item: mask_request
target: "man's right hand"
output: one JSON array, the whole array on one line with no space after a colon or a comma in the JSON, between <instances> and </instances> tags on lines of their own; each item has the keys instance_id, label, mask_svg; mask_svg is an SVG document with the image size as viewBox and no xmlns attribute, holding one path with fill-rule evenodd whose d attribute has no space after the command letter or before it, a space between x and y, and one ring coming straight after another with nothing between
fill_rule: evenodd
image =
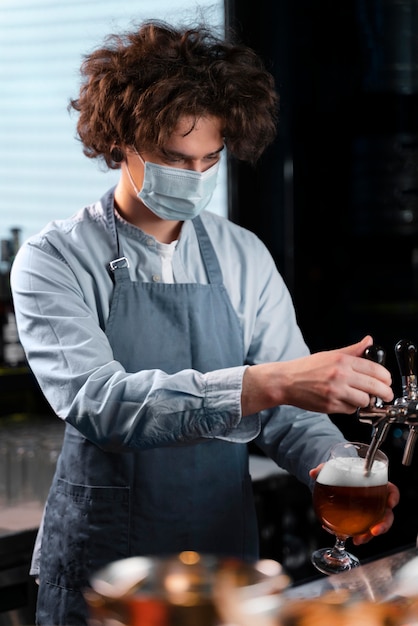
<instances>
[{"instance_id":1,"label":"man's right hand","mask_svg":"<svg viewBox=\"0 0 418 626\"><path fill-rule=\"evenodd\" d=\"M385 402L390 402L393 398L391 373L383 366L363 357L366 348L373 344L371 336L366 336L358 343L339 349L320 352L289 361L260 364L248 367L244 373L242 396L242 415L249 415L265 409L280 405L291 405L307 410L329 414L336 413L352 414L359 407L367 407L371 396L381 397Z\"/></svg>"}]
</instances>

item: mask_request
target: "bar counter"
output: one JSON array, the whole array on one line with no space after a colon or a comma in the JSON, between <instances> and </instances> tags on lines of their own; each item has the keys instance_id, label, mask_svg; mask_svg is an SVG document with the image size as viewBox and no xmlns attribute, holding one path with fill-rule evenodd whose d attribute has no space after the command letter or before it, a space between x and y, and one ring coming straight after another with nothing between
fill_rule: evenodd
<instances>
[{"instance_id":1,"label":"bar counter","mask_svg":"<svg viewBox=\"0 0 418 626\"><path fill-rule=\"evenodd\" d=\"M418 548L414 545L366 563L350 571L329 576L324 575L317 579L287 588L282 594L279 611L275 621L270 626L400 626L418 626Z\"/></svg>"},{"instance_id":2,"label":"bar counter","mask_svg":"<svg viewBox=\"0 0 418 626\"><path fill-rule=\"evenodd\" d=\"M323 596L329 592L338 591L347 591L351 597L359 601L385 602L394 598L398 595L402 596L406 586L399 581L401 570L406 572L406 565L412 568L415 575L411 575L409 588L415 588L415 592L418 597L418 547L410 546L390 555L366 563L350 571L329 576L324 576L306 583L290 587L284 593L285 599L310 599Z\"/></svg>"},{"instance_id":3,"label":"bar counter","mask_svg":"<svg viewBox=\"0 0 418 626\"><path fill-rule=\"evenodd\" d=\"M19 614L20 624L23 615L27 617L33 614L36 590L28 573L33 544L62 440L64 424L56 418L21 415L9 419L5 417L0 420L0 626L9 622ZM318 575L308 580L296 581L282 594L285 602L320 599L336 592L345 593L351 602L383 603L391 600L396 594L401 595L396 587L400 572L409 564L415 566L410 578L418 599L418 548L411 544L387 555L369 561L349 572L331 576ZM272 481L272 501L281 500L278 493L288 479L287 473L275 465L271 460L250 455L250 472L254 483L259 489ZM322 621L321 626L328 626ZM28 619L25 623L33 623Z\"/></svg>"}]
</instances>

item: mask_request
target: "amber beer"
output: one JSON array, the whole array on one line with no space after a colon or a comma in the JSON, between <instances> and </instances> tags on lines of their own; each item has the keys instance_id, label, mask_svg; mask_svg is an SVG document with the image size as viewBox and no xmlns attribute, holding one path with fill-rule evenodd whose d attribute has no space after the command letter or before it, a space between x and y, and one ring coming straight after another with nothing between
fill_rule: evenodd
<instances>
[{"instance_id":1,"label":"amber beer","mask_svg":"<svg viewBox=\"0 0 418 626\"><path fill-rule=\"evenodd\" d=\"M383 518L386 506L388 475L387 464L378 460L374 461L370 474L366 476L364 472L364 458L357 457L331 458L322 468L315 482L313 493L313 505L316 514L326 528L339 537L349 537L366 532Z\"/></svg>"}]
</instances>

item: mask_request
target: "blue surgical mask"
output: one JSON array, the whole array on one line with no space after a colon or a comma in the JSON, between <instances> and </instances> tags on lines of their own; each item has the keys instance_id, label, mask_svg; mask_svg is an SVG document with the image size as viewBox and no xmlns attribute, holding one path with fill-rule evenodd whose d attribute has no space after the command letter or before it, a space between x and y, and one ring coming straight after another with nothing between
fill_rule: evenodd
<instances>
[{"instance_id":1,"label":"blue surgical mask","mask_svg":"<svg viewBox=\"0 0 418 626\"><path fill-rule=\"evenodd\" d=\"M181 221L194 218L208 205L216 186L219 161L203 173L190 170L159 165L148 161L144 162L138 153L136 153L144 165L144 175L142 189L138 191L128 169L129 176L138 198L152 211L160 218L168 220L177 220Z\"/></svg>"}]
</instances>

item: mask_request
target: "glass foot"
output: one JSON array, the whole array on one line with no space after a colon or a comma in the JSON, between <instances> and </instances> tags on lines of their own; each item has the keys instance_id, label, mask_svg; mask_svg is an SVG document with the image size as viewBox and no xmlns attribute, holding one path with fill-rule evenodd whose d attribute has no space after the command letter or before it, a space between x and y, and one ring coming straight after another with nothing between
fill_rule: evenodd
<instances>
[{"instance_id":1,"label":"glass foot","mask_svg":"<svg viewBox=\"0 0 418 626\"><path fill-rule=\"evenodd\" d=\"M340 551L333 548L324 548L314 552L311 557L311 560L314 566L321 572L325 574L330 575L347 571L359 566L360 562L356 556L346 551Z\"/></svg>"}]
</instances>

